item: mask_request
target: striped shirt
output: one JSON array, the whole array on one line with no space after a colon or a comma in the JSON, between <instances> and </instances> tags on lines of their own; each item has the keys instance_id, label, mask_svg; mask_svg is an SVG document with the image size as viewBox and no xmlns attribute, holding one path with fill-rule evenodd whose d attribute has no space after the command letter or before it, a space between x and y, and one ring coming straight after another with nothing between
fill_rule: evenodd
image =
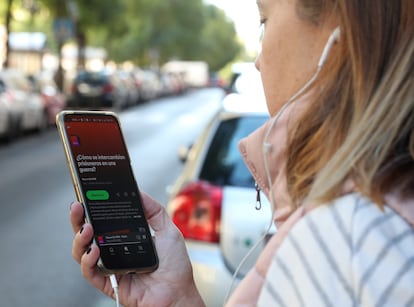
<instances>
[{"instance_id":1,"label":"striped shirt","mask_svg":"<svg viewBox=\"0 0 414 307\"><path fill-rule=\"evenodd\" d=\"M285 306L289 307L302 306L414 306L414 228L387 206L383 212L373 203L357 194L349 194L338 199L329 205L319 207L313 210L295 224L275 255L266 277L257 306Z\"/></svg>"}]
</instances>

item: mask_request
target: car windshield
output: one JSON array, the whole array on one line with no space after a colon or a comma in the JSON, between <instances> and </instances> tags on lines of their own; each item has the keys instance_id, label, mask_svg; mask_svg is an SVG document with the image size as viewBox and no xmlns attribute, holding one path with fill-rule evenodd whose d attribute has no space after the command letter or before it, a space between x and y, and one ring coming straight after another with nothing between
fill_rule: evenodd
<instances>
[{"instance_id":1,"label":"car windshield","mask_svg":"<svg viewBox=\"0 0 414 307\"><path fill-rule=\"evenodd\" d=\"M101 84L106 82L104 81L108 78L105 75L105 74L98 72L81 72L77 77L77 81L80 82L85 82L91 84Z\"/></svg>"},{"instance_id":2,"label":"car windshield","mask_svg":"<svg viewBox=\"0 0 414 307\"><path fill-rule=\"evenodd\" d=\"M264 116L245 116L226 120L221 123L216 132L208 152L201 172L200 179L205 180L219 186L254 187L254 181L244 162L238 149L238 142L244 137L251 133L265 122L268 117Z\"/></svg>"}]
</instances>

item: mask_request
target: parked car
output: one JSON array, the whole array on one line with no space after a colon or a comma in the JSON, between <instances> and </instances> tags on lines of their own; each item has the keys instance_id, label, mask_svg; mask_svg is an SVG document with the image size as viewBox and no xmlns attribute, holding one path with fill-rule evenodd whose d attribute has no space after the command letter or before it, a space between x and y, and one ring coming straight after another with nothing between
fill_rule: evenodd
<instances>
[{"instance_id":1,"label":"parked car","mask_svg":"<svg viewBox=\"0 0 414 307\"><path fill-rule=\"evenodd\" d=\"M223 108L212 119L191 149L182 151L181 156L186 163L182 173L173 185L169 189L170 194L167 209L172 219L184 236L193 268L196 284L204 300L209 307L222 306L227 292L232 284L237 285L254 264L266 241L261 241L241 267L237 275L233 277L241 261L259 239L267 234L272 220L269 202L262 196L262 210L255 210L257 193L255 183L238 150L238 142L260 126L269 118L264 101L260 95L256 102L240 94L233 94L223 99L232 99L231 103L224 102Z\"/></svg>"},{"instance_id":2,"label":"parked car","mask_svg":"<svg viewBox=\"0 0 414 307\"><path fill-rule=\"evenodd\" d=\"M139 84L140 94L140 102L146 102L158 98L162 93L162 85L157 73L151 70L143 69L139 68L132 71L137 84Z\"/></svg>"},{"instance_id":3,"label":"parked car","mask_svg":"<svg viewBox=\"0 0 414 307\"><path fill-rule=\"evenodd\" d=\"M256 95L258 94L263 96L261 77L259 72L256 68L254 62L248 62L244 63L237 63L233 64L232 69L232 75L229 83L227 87L226 86L226 91L228 94L233 93L245 94L250 95Z\"/></svg>"},{"instance_id":4,"label":"parked car","mask_svg":"<svg viewBox=\"0 0 414 307\"><path fill-rule=\"evenodd\" d=\"M170 75L166 74L160 74L159 76L161 84L161 96L167 97L168 96L175 95L176 92L174 80Z\"/></svg>"},{"instance_id":5,"label":"parked car","mask_svg":"<svg viewBox=\"0 0 414 307\"><path fill-rule=\"evenodd\" d=\"M224 80L220 77L218 73L211 73L209 77L208 86L211 87L215 87L222 88L226 85L225 84Z\"/></svg>"},{"instance_id":6,"label":"parked car","mask_svg":"<svg viewBox=\"0 0 414 307\"><path fill-rule=\"evenodd\" d=\"M250 62L243 63L235 63L232 68L232 73L229 84L225 88L225 97L222 103L228 108L235 108L239 105L244 108L249 108L254 110L258 107L260 108L265 106L265 97L260 73L256 68L254 63Z\"/></svg>"},{"instance_id":7,"label":"parked car","mask_svg":"<svg viewBox=\"0 0 414 307\"><path fill-rule=\"evenodd\" d=\"M12 110L15 123L13 125L17 135L21 131L37 130L41 131L47 128L48 124L47 114L40 94L35 92L32 85L25 74L21 70L8 69L0 71L0 81L3 85L6 93L12 101L9 101L9 105Z\"/></svg>"},{"instance_id":8,"label":"parked car","mask_svg":"<svg viewBox=\"0 0 414 307\"><path fill-rule=\"evenodd\" d=\"M68 107L73 108L100 109L115 109L119 110L124 108L127 106L128 92L124 85L116 75L105 70L100 71L82 71L77 74L72 84L71 91L68 102Z\"/></svg>"},{"instance_id":9,"label":"parked car","mask_svg":"<svg viewBox=\"0 0 414 307\"><path fill-rule=\"evenodd\" d=\"M120 70L115 72L114 73L123 87L126 92L126 106L129 107L138 104L140 97L140 90L139 85L136 81L132 73L128 71Z\"/></svg>"},{"instance_id":10,"label":"parked car","mask_svg":"<svg viewBox=\"0 0 414 307\"><path fill-rule=\"evenodd\" d=\"M18 115L13 113L13 109L11 106L11 96L6 93L4 84L0 79L0 138L8 141L12 139L17 131L17 127L13 126L17 123L16 119Z\"/></svg>"},{"instance_id":11,"label":"parked car","mask_svg":"<svg viewBox=\"0 0 414 307\"><path fill-rule=\"evenodd\" d=\"M47 114L48 125L54 125L56 120L56 116L61 110L65 109L67 104L67 100L66 95L61 92L57 86L51 74L41 73L36 75L32 75L28 77L30 82L31 82L35 92L41 95L44 107Z\"/></svg>"},{"instance_id":12,"label":"parked car","mask_svg":"<svg viewBox=\"0 0 414 307\"><path fill-rule=\"evenodd\" d=\"M160 79L162 87L162 96L166 96L179 95L184 93L185 91L185 85L184 81L179 74L173 73L160 73Z\"/></svg>"}]
</instances>

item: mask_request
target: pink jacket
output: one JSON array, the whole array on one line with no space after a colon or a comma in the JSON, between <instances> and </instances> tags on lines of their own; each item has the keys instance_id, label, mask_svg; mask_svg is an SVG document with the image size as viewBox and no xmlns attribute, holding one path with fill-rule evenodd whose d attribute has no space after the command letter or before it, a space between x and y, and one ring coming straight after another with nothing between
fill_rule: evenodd
<instances>
[{"instance_id":1,"label":"pink jacket","mask_svg":"<svg viewBox=\"0 0 414 307\"><path fill-rule=\"evenodd\" d=\"M269 186L265 166L263 151L263 144L272 119L240 142L239 147L241 153L247 165L256 181L268 199L273 192L274 206L274 221L277 228L277 232L268 243L252 269L241 282L225 306L255 306L257 302L268 269L275 253L292 227L306 213L303 206L293 212L291 208L291 199L287 191L287 185L285 173L285 169L286 159L285 154L287 139L287 132L288 128L298 116L303 108L304 101L299 101L289 106L278 120L272 129L270 137L267 141L271 146L268 155L268 160L270 175L272 179L272 186ZM396 195L392 194L387 196L386 200L389 205L412 225L414 225L414 199L409 200L404 203L400 201Z\"/></svg>"}]
</instances>

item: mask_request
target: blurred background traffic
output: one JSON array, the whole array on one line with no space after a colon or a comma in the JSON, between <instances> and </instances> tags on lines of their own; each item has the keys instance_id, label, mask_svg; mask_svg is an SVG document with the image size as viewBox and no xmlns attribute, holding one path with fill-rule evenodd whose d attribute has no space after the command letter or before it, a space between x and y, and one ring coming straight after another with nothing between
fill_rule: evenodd
<instances>
[{"instance_id":1,"label":"blurred background traffic","mask_svg":"<svg viewBox=\"0 0 414 307\"><path fill-rule=\"evenodd\" d=\"M251 257L240 271L235 272L242 258L267 229L270 218L268 209L256 212L256 192L254 183L237 150L238 141L266 121L268 117L259 75L253 64L260 38L259 19L256 15L255 1L221 0L150 0L5 0L0 3L0 230L3 234L3 246L0 250L0 292L3 304L9 306L113 306L114 302L95 290L83 280L78 266L71 257L72 232L68 220L69 205L75 196L55 125L55 114L64 109L110 109L119 113L134 169L140 188L162 202L185 237L198 286L208 306L221 306L227 290L232 283L237 284L255 261ZM253 256L263 248L263 242ZM239 14L244 7L248 13ZM204 195L201 200L194 195Z\"/></svg>"},{"instance_id":2,"label":"blurred background traffic","mask_svg":"<svg viewBox=\"0 0 414 307\"><path fill-rule=\"evenodd\" d=\"M124 0L120 1L100 0L83 1L77 0L9 0L0 2L0 136L9 142L27 131L41 131L53 124L55 114L63 108L112 108L120 110L165 96L182 94L188 89L210 86L224 87L231 80L231 64L238 61L252 61L256 54L251 42L241 34L232 12L235 8L230 1L218 1L208 0L166 2L161 0L147 1ZM252 23L243 22L244 30ZM250 32L256 33L257 23ZM220 3L221 7L212 4Z\"/></svg>"}]
</instances>

